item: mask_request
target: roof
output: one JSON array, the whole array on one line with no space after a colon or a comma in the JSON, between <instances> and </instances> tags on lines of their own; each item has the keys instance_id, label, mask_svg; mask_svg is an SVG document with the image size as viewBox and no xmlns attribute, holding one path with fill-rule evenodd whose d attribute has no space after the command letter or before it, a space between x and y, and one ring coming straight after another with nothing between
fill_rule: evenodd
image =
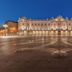
<instances>
[{"instance_id":1,"label":"roof","mask_svg":"<svg viewBox=\"0 0 72 72\"><path fill-rule=\"evenodd\" d=\"M7 24L8 22L19 23L16 21L9 20L4 23Z\"/></svg>"}]
</instances>

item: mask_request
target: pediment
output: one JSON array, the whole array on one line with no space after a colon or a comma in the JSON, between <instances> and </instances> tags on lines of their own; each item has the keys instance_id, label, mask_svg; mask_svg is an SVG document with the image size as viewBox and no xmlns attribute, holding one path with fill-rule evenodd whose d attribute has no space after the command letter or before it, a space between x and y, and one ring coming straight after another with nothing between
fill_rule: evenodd
<instances>
[{"instance_id":1,"label":"pediment","mask_svg":"<svg viewBox=\"0 0 72 72\"><path fill-rule=\"evenodd\" d=\"M56 17L54 20L57 21L64 21L65 19L61 16Z\"/></svg>"}]
</instances>

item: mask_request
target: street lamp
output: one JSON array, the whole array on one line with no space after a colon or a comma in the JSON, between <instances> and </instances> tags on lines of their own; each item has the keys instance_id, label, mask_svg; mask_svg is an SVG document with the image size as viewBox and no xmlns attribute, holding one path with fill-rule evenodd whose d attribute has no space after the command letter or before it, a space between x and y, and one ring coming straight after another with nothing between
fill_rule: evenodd
<instances>
[{"instance_id":1,"label":"street lamp","mask_svg":"<svg viewBox=\"0 0 72 72\"><path fill-rule=\"evenodd\" d=\"M6 30L8 27L8 26L9 25L5 24L2 26L5 28L5 35L7 35L7 31Z\"/></svg>"}]
</instances>

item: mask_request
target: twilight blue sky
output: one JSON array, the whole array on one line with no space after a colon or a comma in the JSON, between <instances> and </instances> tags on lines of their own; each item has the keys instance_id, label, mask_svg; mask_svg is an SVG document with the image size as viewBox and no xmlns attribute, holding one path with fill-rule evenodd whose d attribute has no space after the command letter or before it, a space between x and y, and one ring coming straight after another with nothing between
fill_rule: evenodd
<instances>
[{"instance_id":1,"label":"twilight blue sky","mask_svg":"<svg viewBox=\"0 0 72 72\"><path fill-rule=\"evenodd\" d=\"M55 17L59 15L61 15L65 17L68 17L66 16L71 17L72 17L72 0L0 0L0 24L7 20L17 20L19 17L24 16L28 18L38 19L36 18L41 19L45 19L49 17Z\"/></svg>"}]
</instances>

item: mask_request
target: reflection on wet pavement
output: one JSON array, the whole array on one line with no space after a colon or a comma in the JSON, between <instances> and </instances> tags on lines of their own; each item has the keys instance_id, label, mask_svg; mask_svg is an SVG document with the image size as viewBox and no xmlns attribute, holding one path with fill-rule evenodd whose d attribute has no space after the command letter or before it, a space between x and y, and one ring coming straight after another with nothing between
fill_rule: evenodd
<instances>
[{"instance_id":1,"label":"reflection on wet pavement","mask_svg":"<svg viewBox=\"0 0 72 72\"><path fill-rule=\"evenodd\" d=\"M68 69L65 72L72 72L72 65L71 67L72 63L72 37L64 37L60 36L62 37L50 36L52 37L48 36L50 37L46 36L41 36L43 37L39 36L40 37L36 36L36 38L34 35L33 37L17 38L10 38L0 39L0 72L28 72L30 71L31 72L60 72L58 71L63 72L65 71L63 70ZM63 55L67 54L67 57L65 58L60 59L56 59L51 55L55 55L54 54L62 55L65 54ZM28 68L30 70L28 71ZM33 68L34 66L34 70ZM69 68L69 71L68 70Z\"/></svg>"},{"instance_id":2,"label":"reflection on wet pavement","mask_svg":"<svg viewBox=\"0 0 72 72\"><path fill-rule=\"evenodd\" d=\"M45 50L49 51L54 49L63 49L68 50L66 49L71 50L72 44L71 39L72 41L72 38L70 37L53 37L55 36L49 37L44 37L46 36L42 37L30 37L26 38L28 37L24 38L18 38L10 39L12 38L6 39L1 39L0 42L0 56L1 54L5 55L3 54L8 55L14 53L19 50L21 51L23 50L27 50L30 49L28 50L33 49L36 50L34 49L40 50L44 50L45 52ZM53 47L54 47L54 48L53 49ZM57 47L58 47L59 48L57 48Z\"/></svg>"}]
</instances>

